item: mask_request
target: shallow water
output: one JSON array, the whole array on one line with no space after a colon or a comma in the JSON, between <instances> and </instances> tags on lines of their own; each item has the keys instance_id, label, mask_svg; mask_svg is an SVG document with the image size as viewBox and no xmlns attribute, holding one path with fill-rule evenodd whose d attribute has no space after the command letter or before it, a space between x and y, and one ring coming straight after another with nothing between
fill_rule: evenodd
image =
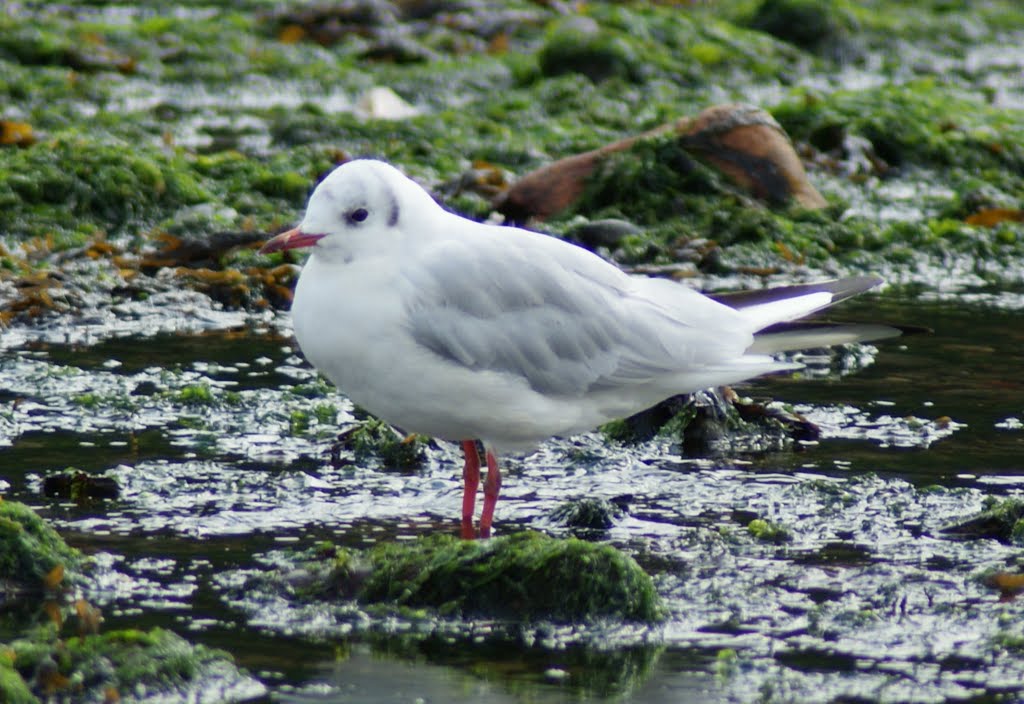
<instances>
[{"instance_id":1,"label":"shallow water","mask_svg":"<svg viewBox=\"0 0 1024 704\"><path fill-rule=\"evenodd\" d=\"M509 627L501 623L377 622L351 605L288 605L245 586L247 577L275 564L280 550L324 539L355 547L457 528L461 493L456 447L432 446L422 470L401 472L374 465L330 467L326 455L339 427L353 421L351 405L317 379L295 352L279 321L257 321L227 330L117 337L64 344L50 331L8 346L0 362L0 471L6 495L37 507L77 546L97 556L101 577L87 597L105 611L106 627L165 625L199 642L224 648L269 687L275 701L563 701L621 699L640 702L787 700L808 702L843 696L896 701L944 701L1022 691L1024 660L1001 643L1021 635L1021 606L1002 602L976 579L978 571L1014 566L1019 550L993 541L956 542L942 537L941 528L978 512L984 495L1018 494L1024 475L1024 329L1021 309L979 291L971 304L958 297L881 295L844 304L842 317L930 327L934 331L811 359L807 374L759 380L740 389L742 394L787 403L822 428L821 440L785 451L688 460L664 437L632 448L607 443L597 434L553 441L531 457L511 459L497 523L498 534L529 528L565 533L551 513L567 499L603 496L626 508L604 538L633 555L654 576L671 615L666 625L650 628L617 625ZM79 505L42 496L42 476L70 466L116 478L120 498ZM744 527L754 516L785 525L793 539L783 546L757 542Z\"/></svg>"}]
</instances>

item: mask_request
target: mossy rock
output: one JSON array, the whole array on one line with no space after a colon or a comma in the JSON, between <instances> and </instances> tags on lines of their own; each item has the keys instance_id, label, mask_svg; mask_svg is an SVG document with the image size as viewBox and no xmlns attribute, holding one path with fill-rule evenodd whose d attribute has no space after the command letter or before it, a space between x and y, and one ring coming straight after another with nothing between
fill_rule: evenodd
<instances>
[{"instance_id":1,"label":"mossy rock","mask_svg":"<svg viewBox=\"0 0 1024 704\"><path fill-rule=\"evenodd\" d=\"M588 497L564 502L552 512L552 519L569 530L573 536L586 540L597 540L604 536L614 524L616 520L622 517L625 513L621 506L607 499Z\"/></svg>"},{"instance_id":2,"label":"mossy rock","mask_svg":"<svg viewBox=\"0 0 1024 704\"><path fill-rule=\"evenodd\" d=\"M611 440L628 444L647 441L658 435L671 438L681 444L684 456L692 457L716 456L742 453L753 453L784 450L792 446L795 441L817 439L817 428L800 417L747 400L723 396L711 391L671 397L653 407L626 419L614 421L601 427L603 434Z\"/></svg>"},{"instance_id":3,"label":"mossy rock","mask_svg":"<svg viewBox=\"0 0 1024 704\"><path fill-rule=\"evenodd\" d=\"M858 28L856 20L841 4L830 0L764 0L758 8L750 24L752 28L769 34L819 56L840 61L852 60L862 55L863 50L854 45L853 34Z\"/></svg>"},{"instance_id":4,"label":"mossy rock","mask_svg":"<svg viewBox=\"0 0 1024 704\"><path fill-rule=\"evenodd\" d=\"M635 81L640 79L642 63L638 54L626 37L600 27L597 22L589 18L577 16L556 25L538 56L541 73L549 77L571 72L584 75L596 83L613 78Z\"/></svg>"},{"instance_id":5,"label":"mossy rock","mask_svg":"<svg viewBox=\"0 0 1024 704\"><path fill-rule=\"evenodd\" d=\"M60 640L52 630L50 638L29 637L13 641L0 656L0 701L35 702L54 696L67 697L61 701L111 701L114 694L144 692L206 701L202 680L211 679L209 696L216 687L219 701L247 699L262 693L262 687L238 671L227 653L191 643L172 632L157 628L149 631L121 630Z\"/></svg>"},{"instance_id":6,"label":"mossy rock","mask_svg":"<svg viewBox=\"0 0 1024 704\"><path fill-rule=\"evenodd\" d=\"M47 588L54 588L62 582L73 578L74 570L80 567L82 559L78 551L68 546L55 530L46 524L37 514L24 504L0 499L0 585L5 592L40 592Z\"/></svg>"},{"instance_id":7,"label":"mossy rock","mask_svg":"<svg viewBox=\"0 0 1024 704\"><path fill-rule=\"evenodd\" d=\"M523 621L544 620L571 622L603 617L642 622L657 622L664 614L650 577L629 557L610 546L593 544L574 538L560 540L530 531L486 541L463 541L450 536L437 536L380 546L371 552L372 571L361 588L359 599L365 603L392 603L400 606L436 608L441 614L504 618Z\"/></svg>"},{"instance_id":8,"label":"mossy rock","mask_svg":"<svg viewBox=\"0 0 1024 704\"><path fill-rule=\"evenodd\" d=\"M588 178L583 194L566 215L585 214L592 218L625 216L628 220L645 225L655 225L669 218L677 217L687 210L683 194L706 196L726 193L732 190L714 169L703 165L690 154L676 135L667 134L641 139L627 150L610 154L602 159L597 169Z\"/></svg>"}]
</instances>

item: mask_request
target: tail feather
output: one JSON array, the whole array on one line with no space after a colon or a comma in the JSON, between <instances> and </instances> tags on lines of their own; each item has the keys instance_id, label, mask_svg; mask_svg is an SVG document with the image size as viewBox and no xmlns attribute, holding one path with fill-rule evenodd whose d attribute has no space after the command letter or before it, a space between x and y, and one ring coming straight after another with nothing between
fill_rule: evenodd
<instances>
[{"instance_id":1,"label":"tail feather","mask_svg":"<svg viewBox=\"0 0 1024 704\"><path fill-rule=\"evenodd\" d=\"M874 341L901 336L906 332L900 327L882 324L805 321L776 324L758 332L755 336L753 345L747 350L748 354L772 354L862 342Z\"/></svg>"}]
</instances>

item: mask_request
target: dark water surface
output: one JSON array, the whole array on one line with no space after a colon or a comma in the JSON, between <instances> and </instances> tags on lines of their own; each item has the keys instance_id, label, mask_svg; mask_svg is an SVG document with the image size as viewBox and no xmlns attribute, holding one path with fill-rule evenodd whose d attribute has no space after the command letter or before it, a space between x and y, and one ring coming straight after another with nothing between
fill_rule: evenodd
<instances>
[{"instance_id":1,"label":"dark water surface","mask_svg":"<svg viewBox=\"0 0 1024 704\"><path fill-rule=\"evenodd\" d=\"M616 699L643 702L864 699L896 701L952 701L1021 696L1024 666L1012 643L1024 641L1020 606L1001 602L976 577L983 570L1012 568L1020 551L991 540L960 542L945 539L940 528L977 513L986 495L1018 494L1024 477L1024 312L980 292L976 300L879 296L845 304L842 316L929 327L931 332L812 360L807 374L756 381L739 392L788 404L822 427L822 440L793 450L696 460L684 458L667 438L632 447L608 445L597 434L551 442L533 457L511 460L496 526L500 534L526 528L564 532L550 515L564 500L589 496L615 499L628 510L604 538L633 555L654 576L671 615L665 625L649 629L604 624L577 628L541 625L511 631L499 624L369 623L350 608L284 605L241 588L246 576L272 565L278 551L325 538L355 548L438 531L456 532L461 493L456 447L431 448L425 469L404 473L374 465L330 467L326 453L340 426L352 421L352 407L322 384L292 351L288 337L265 326L228 332L119 338L82 346L30 339L0 356L0 475L5 495L37 507L73 544L98 557L101 579L89 599L103 609L106 627L162 625L196 641L226 649L268 687L275 702L550 702ZM42 496L42 476L70 466L115 477L122 490L118 499L78 505ZM753 515L787 526L794 539L784 547L760 543L747 533L745 522Z\"/></svg>"}]
</instances>

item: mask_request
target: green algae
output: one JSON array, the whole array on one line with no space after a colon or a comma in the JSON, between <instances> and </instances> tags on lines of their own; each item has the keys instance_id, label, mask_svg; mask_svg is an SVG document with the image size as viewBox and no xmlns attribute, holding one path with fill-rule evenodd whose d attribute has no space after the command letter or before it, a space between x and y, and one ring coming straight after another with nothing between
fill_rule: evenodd
<instances>
[{"instance_id":1,"label":"green algae","mask_svg":"<svg viewBox=\"0 0 1024 704\"><path fill-rule=\"evenodd\" d=\"M15 652L9 648L5 648L4 652L0 652L0 699L9 704L38 704L39 700L32 692L25 680L12 664L16 656Z\"/></svg>"},{"instance_id":2,"label":"green algae","mask_svg":"<svg viewBox=\"0 0 1024 704\"><path fill-rule=\"evenodd\" d=\"M852 41L874 51L883 51L901 44L953 49L973 45L978 39L977 31L985 31L991 37L998 36L1000 30L1019 28L1024 19L1015 0L990 0L980 3L969 0L928 0L924 2L900 0L728 0L719 4L718 14L734 24L745 27L761 25L761 29L830 60L862 57L838 57L819 44L811 29L841 43ZM897 67L901 57L882 55L887 70Z\"/></svg>"},{"instance_id":3,"label":"green algae","mask_svg":"<svg viewBox=\"0 0 1024 704\"><path fill-rule=\"evenodd\" d=\"M130 144L117 137L87 136L69 132L23 149L0 151L0 231L19 240L50 238L56 251L80 245L98 234L138 236L163 232L206 237L229 226L271 228L281 220L281 210L295 211L304 202L316 174L330 166L330 160L313 156L283 155L262 163L232 151L209 156L167 150L144 144ZM209 216L201 217L194 207L202 205ZM292 166L301 163L309 170L300 173Z\"/></svg>"},{"instance_id":4,"label":"green algae","mask_svg":"<svg viewBox=\"0 0 1024 704\"><path fill-rule=\"evenodd\" d=\"M512 622L552 621L577 622L607 619L651 623L663 620L664 610L650 577L630 557L608 545L597 545L574 538L558 539L527 531L486 541L467 541L440 534L397 543L386 543L366 551L343 550L326 544L297 555L309 577L294 582L294 569L288 568L277 577L260 576L260 582L289 581L288 592L299 599L353 599L382 615L396 612L419 617L431 611L442 617L505 619Z\"/></svg>"},{"instance_id":5,"label":"green algae","mask_svg":"<svg viewBox=\"0 0 1024 704\"><path fill-rule=\"evenodd\" d=\"M57 236L56 249L82 244L86 238L102 231L117 232L125 228L138 227L154 217L154 213L172 211L180 206L204 202L212 196L182 169L183 163L154 150L129 149L126 143L114 141L105 143L71 133L19 150L0 152L5 157L0 164L0 231L22 238Z\"/></svg>"},{"instance_id":6,"label":"green algae","mask_svg":"<svg viewBox=\"0 0 1024 704\"><path fill-rule=\"evenodd\" d=\"M158 146L159 135L202 114L172 90L157 108L117 113L122 87L136 80L92 74L72 78L66 65L0 66L0 83L12 80L8 103L23 108L38 128L64 135L61 130L88 132L94 123L110 136L89 134L99 144L145 151L147 143L166 154L207 193L218 214L239 204L239 198L218 195L229 180L239 194L253 184L251 200L240 200L254 227L295 221L310 186L335 161L331 149L389 157L430 185L457 175L470 159L484 159L518 174L549 160L693 111L711 96L727 92L758 76L785 84L819 62L756 32L739 30L718 17L691 15L678 5L650 10L634 5L612 23L612 10L595 9L603 37L614 37L627 69L640 76L641 86L630 85L622 74L599 78L541 69L536 51L437 60L406 68L357 64L358 41L328 51L312 46L276 46L251 35L277 36L235 11L204 17L146 17L119 29L99 21L81 23L121 53L139 57L143 80L211 80L216 91L254 71L286 80L320 81L327 92L374 81L396 86L402 95L435 110L428 116L393 126L337 113L330 107L253 109L212 107L217 116L257 116L275 127L268 150L288 152L291 166L264 170L266 156L238 141L235 149L220 152L222 141L199 147ZM676 202L654 203L666 221L651 217L647 232L622 243L621 262L672 261L676 238L713 236L730 251L725 261L790 262L775 243L781 242L803 262L849 261L861 249L890 260L917 251L976 251L982 256L1015 253L1011 246L999 251L987 242L1001 237L1008 246L1021 239L1013 224L988 232L963 225L962 218L974 212L972 197L981 187L997 183L996 198L1009 208L1018 205L1021 191L1001 173L966 176L942 214L925 222L880 226L866 218L841 219L843 192L830 194L834 207L822 215L755 208L713 181L706 195L681 190ZM92 204L78 212L81 224L64 225L56 203L36 203L44 227L24 229L24 236L42 236L64 227L68 246L101 231L134 233L154 228L178 235L239 226L248 216L203 219L190 211L191 203L149 195L138 212ZM991 7L1006 4L945 2L919 3L946 25L922 24L919 33L954 39L970 31L992 39ZM895 3L896 10L878 12L880 3L866 2L855 14L861 25L858 38L871 42L878 26L922 14L915 3ZM920 151L896 144L904 173L923 165L945 171L941 145ZM70 101L112 105L90 122L66 108ZM793 128L801 140L826 151L825 132ZM483 218L490 212L484 200L473 201L470 214ZM621 211L632 204L609 198L600 207ZM726 17L733 2L714 3L713 14ZM965 12L972 13L987 25L956 21ZM956 96L960 89L939 85L937 95ZM152 39L167 59L141 47ZM8 149L0 158L16 160L24 152ZM214 25L224 38L224 42L209 42ZM266 181L246 171L250 165L266 173ZM630 58L652 56L649 68ZM130 40L135 33L146 41L133 47ZM659 27L669 12L680 18ZM445 50L431 35L431 50ZM36 217L22 209L21 223ZM192 157L197 150L216 164ZM459 104L459 109L444 109L446 100ZM61 41L61 29L45 41ZM746 656L738 669L749 669Z\"/></svg>"},{"instance_id":7,"label":"green algae","mask_svg":"<svg viewBox=\"0 0 1024 704\"><path fill-rule=\"evenodd\" d=\"M929 78L898 85L889 84L857 91L839 90L824 97L808 91L773 108L773 114L792 136L824 150L835 149L837 138L845 134L860 136L868 140L879 157L889 165L940 168L947 171L947 176L975 174L986 180L998 179L993 185L1019 193L1024 179L1021 175L1024 164L1024 115L1021 111L987 105L982 99Z\"/></svg>"},{"instance_id":8,"label":"green algae","mask_svg":"<svg viewBox=\"0 0 1024 704\"><path fill-rule=\"evenodd\" d=\"M64 644L67 650L66 658L61 658L73 668L98 657L103 657L114 663L114 677L116 682L135 686L139 683L164 689L172 689L185 681L196 677L204 664L212 660L230 659L227 653L193 645L174 633L160 629L148 631L124 630L67 639Z\"/></svg>"},{"instance_id":9,"label":"green algae","mask_svg":"<svg viewBox=\"0 0 1024 704\"><path fill-rule=\"evenodd\" d=\"M962 522L944 529L944 533L964 539L982 539L989 538L1018 545L1024 544L1024 500L1014 497L999 499L992 497L987 497L980 513Z\"/></svg>"},{"instance_id":10,"label":"green algae","mask_svg":"<svg viewBox=\"0 0 1024 704\"><path fill-rule=\"evenodd\" d=\"M631 45L628 36L601 29L594 19L577 17L559 23L549 30L549 38L538 54L538 62L541 73L546 76L554 76L569 73L583 74L595 82L616 78L631 81L641 80L641 58Z\"/></svg>"},{"instance_id":11,"label":"green algae","mask_svg":"<svg viewBox=\"0 0 1024 704\"><path fill-rule=\"evenodd\" d=\"M439 613L527 620L576 621L603 617L645 622L659 621L663 616L659 598L649 577L632 559L608 545L596 545L573 538L559 540L536 533L521 533L488 541L464 541L446 535L421 539L411 544L387 544L374 549L369 556L374 567L361 589L360 600L369 603L383 602L400 606L436 608Z\"/></svg>"},{"instance_id":12,"label":"green algae","mask_svg":"<svg viewBox=\"0 0 1024 704\"><path fill-rule=\"evenodd\" d=\"M823 57L836 60L855 59L860 52L852 45L852 36L860 29L853 16L842 3L829 0L765 0L758 7L750 22L750 28L766 33L793 44L802 49Z\"/></svg>"},{"instance_id":13,"label":"green algae","mask_svg":"<svg viewBox=\"0 0 1024 704\"><path fill-rule=\"evenodd\" d=\"M129 629L60 639L52 632L50 638L16 639L7 644L6 657L0 667L0 689L5 701L50 701L55 696L71 697L79 701L99 701L121 692L125 694L143 692L168 696L193 691L200 680L207 676L230 679L240 677L227 653L191 643L172 632L157 628L147 631Z\"/></svg>"},{"instance_id":14,"label":"green algae","mask_svg":"<svg viewBox=\"0 0 1024 704\"><path fill-rule=\"evenodd\" d=\"M604 537L608 529L612 527L616 519L620 518L624 512L618 505L606 499L590 498L584 498L564 503L552 512L552 519L565 527L576 537L587 540L596 540Z\"/></svg>"},{"instance_id":15,"label":"green algae","mask_svg":"<svg viewBox=\"0 0 1024 704\"><path fill-rule=\"evenodd\" d=\"M781 524L758 518L751 521L747 526L748 533L755 539L761 542L769 543L780 544L792 541L792 534L790 530Z\"/></svg>"},{"instance_id":16,"label":"green algae","mask_svg":"<svg viewBox=\"0 0 1024 704\"><path fill-rule=\"evenodd\" d=\"M75 571L82 565L82 557L78 551L68 546L63 539L32 510L24 504L0 499L0 577L7 591L13 587L17 591L41 592L46 588L54 588L63 581L79 581Z\"/></svg>"},{"instance_id":17,"label":"green algae","mask_svg":"<svg viewBox=\"0 0 1024 704\"><path fill-rule=\"evenodd\" d=\"M588 181L584 193L569 214L584 213L591 218L623 216L642 225L652 226L669 219L677 218L692 209L689 196L725 195L729 189L717 172L699 163L682 145L678 137L669 134L642 140L628 150L610 155L602 160L598 170Z\"/></svg>"},{"instance_id":18,"label":"green algae","mask_svg":"<svg viewBox=\"0 0 1024 704\"><path fill-rule=\"evenodd\" d=\"M378 419L371 418L362 422L356 427L343 433L336 446L334 452L345 450L351 452L357 462L364 462L369 459L376 459L385 467L406 470L414 469L421 466L425 459L424 449L428 440L424 436L414 435L403 437L390 425Z\"/></svg>"},{"instance_id":19,"label":"green algae","mask_svg":"<svg viewBox=\"0 0 1024 704\"><path fill-rule=\"evenodd\" d=\"M338 410L332 404L323 403L314 405L311 409L298 409L291 412L289 416L289 432L293 435L302 435L308 432L314 425L319 429L327 428L334 429L337 425Z\"/></svg>"},{"instance_id":20,"label":"green algae","mask_svg":"<svg viewBox=\"0 0 1024 704\"><path fill-rule=\"evenodd\" d=\"M2 626L6 643L0 651L0 702L47 702L58 696L77 701L101 701L112 692L183 691L207 674L238 681L242 678L226 653L191 644L171 632L158 629L149 631L127 630L62 638L59 623L64 620L51 615L28 627L12 618L9 611ZM41 593L67 583L81 584L85 578L79 572L84 560L78 551L68 546L54 530L24 504L0 500L0 580L9 598L17 591ZM94 608L81 601L75 606L79 616L68 623L77 623L81 632L97 627L100 617L90 615ZM64 611L71 607L54 602L50 605Z\"/></svg>"}]
</instances>

